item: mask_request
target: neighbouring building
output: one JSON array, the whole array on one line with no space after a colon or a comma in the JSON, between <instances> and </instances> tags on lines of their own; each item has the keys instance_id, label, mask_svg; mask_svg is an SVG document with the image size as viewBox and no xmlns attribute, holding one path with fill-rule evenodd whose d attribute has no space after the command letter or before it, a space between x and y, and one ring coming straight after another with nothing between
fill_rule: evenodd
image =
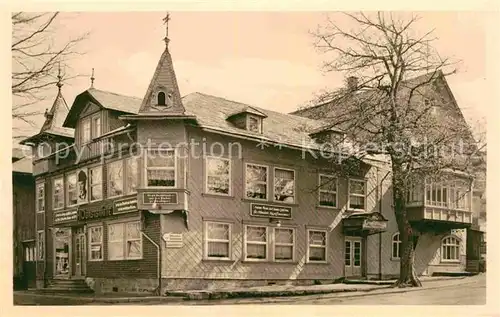
<instances>
[{"instance_id":1,"label":"neighbouring building","mask_svg":"<svg viewBox=\"0 0 500 317\"><path fill-rule=\"evenodd\" d=\"M22 149L18 148L13 148L12 153L12 175L13 197L13 283L14 289L18 289L35 288L36 275L35 268L35 240L36 236L35 225L35 180L32 171L32 161L30 155L26 155Z\"/></svg>"},{"instance_id":2,"label":"neighbouring building","mask_svg":"<svg viewBox=\"0 0 500 317\"><path fill-rule=\"evenodd\" d=\"M345 277L381 277L395 273L397 252L393 243L394 225L386 162L375 159L358 162L348 175L330 152L328 157L319 155L322 142L339 137L343 132L321 121L272 111L201 93L193 93L181 98L166 37L166 46L143 98L128 97L91 87L77 96L68 109L60 91L46 121L47 128L28 140L35 150L50 149L35 158L34 167L38 197L44 201L43 210L37 209L37 243L45 252L37 257L39 285L52 285L66 281L80 281L95 292L131 291L146 292L161 290L216 288L226 286L248 286L281 283L311 284L317 282L328 282ZM471 223L470 210L460 205L460 211L454 211L451 224ZM421 207L415 211L416 222L424 222L430 209ZM449 210L438 210L436 216L445 218L452 214ZM48 132L52 130L65 131L62 135ZM384 234L388 226L393 231Z\"/></svg>"}]
</instances>

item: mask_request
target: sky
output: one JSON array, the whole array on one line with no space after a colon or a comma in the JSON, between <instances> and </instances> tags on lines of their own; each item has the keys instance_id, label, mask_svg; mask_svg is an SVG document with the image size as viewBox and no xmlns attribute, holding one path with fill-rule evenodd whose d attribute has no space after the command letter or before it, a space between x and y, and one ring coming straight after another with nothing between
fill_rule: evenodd
<instances>
[{"instance_id":1,"label":"sky","mask_svg":"<svg viewBox=\"0 0 500 317\"><path fill-rule=\"evenodd\" d=\"M315 94L323 89L336 89L344 84L343 74L337 73L324 74L320 67L325 57L314 49L312 36L308 32L315 30L330 13L318 12L171 12L169 26L170 50L182 96L197 91L281 112L290 112L314 98ZM87 39L80 44L80 50L85 53L71 60L65 72L69 75L81 75L63 85L63 95L70 106L77 95L90 87L90 70L95 69L95 88L143 98L164 47L165 27L162 22L165 12L67 12L61 14L52 36L55 42L62 42L89 32ZM416 12L421 18L417 25L420 31L434 29L434 35L439 38L434 45L441 55L448 56L461 61L458 73L447 78L450 87L469 124L477 126L477 122L484 122L491 99L490 88L494 85L488 75L487 55L490 46L487 23L493 16L491 12ZM36 134L43 123L43 116L38 116L35 128L13 123L17 127L23 127L23 134ZM54 85L46 102L37 106L41 109L49 108L58 91Z\"/></svg>"}]
</instances>

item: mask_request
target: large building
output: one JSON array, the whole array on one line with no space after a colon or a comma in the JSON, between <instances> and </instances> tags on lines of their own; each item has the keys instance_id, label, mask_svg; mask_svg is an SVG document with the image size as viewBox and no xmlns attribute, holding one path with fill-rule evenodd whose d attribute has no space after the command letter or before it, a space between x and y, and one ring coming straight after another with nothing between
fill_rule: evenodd
<instances>
[{"instance_id":1,"label":"large building","mask_svg":"<svg viewBox=\"0 0 500 317\"><path fill-rule=\"evenodd\" d=\"M41 250L37 257L39 287L75 280L96 292L159 290L214 288L228 286L267 285L273 283L302 283L329 282L345 277L383 278L397 275L399 252L386 162L374 158L360 162L347 175L333 153L322 151L322 141L337 138L341 132L322 121L268 110L200 93L193 93L181 98L166 37L166 44L144 98L127 97L91 87L77 96L71 107L67 107L60 90L41 132L27 140L35 149L34 174L36 178L36 199L45 202L37 207L37 245ZM449 229L467 227L471 222L470 200L464 200L457 210L423 207L424 187L414 214L420 224L439 216L446 230L439 232L423 232L417 246L417 255L422 261L418 272L424 272L442 241L448 263L460 261Z\"/></svg>"}]
</instances>

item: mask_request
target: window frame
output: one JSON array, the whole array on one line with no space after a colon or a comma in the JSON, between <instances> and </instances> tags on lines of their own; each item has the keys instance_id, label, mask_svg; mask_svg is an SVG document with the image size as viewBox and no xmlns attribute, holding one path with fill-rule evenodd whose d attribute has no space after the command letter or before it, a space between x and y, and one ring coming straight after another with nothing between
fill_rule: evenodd
<instances>
[{"instance_id":1,"label":"window frame","mask_svg":"<svg viewBox=\"0 0 500 317\"><path fill-rule=\"evenodd\" d=\"M106 163L106 174L107 198L114 198L121 197L125 195L125 186L126 172L125 167L126 169L125 159L119 159L117 160L111 161ZM111 180L110 174L111 168L110 170L110 165L117 164L117 163L121 163L122 173L122 182L121 180L122 186L122 194L116 195L111 196L109 193L110 193L110 188L111 188L110 184Z\"/></svg>"},{"instance_id":2,"label":"window frame","mask_svg":"<svg viewBox=\"0 0 500 317\"><path fill-rule=\"evenodd\" d=\"M347 185L348 193L347 210L363 212L366 212L367 208L367 181L366 179L358 178L349 178L348 181ZM351 181L358 182L363 182L364 186L364 194L361 194L351 193L351 189L350 187ZM363 209L357 208L351 208L351 196L362 197L364 198L364 207Z\"/></svg>"},{"instance_id":3,"label":"window frame","mask_svg":"<svg viewBox=\"0 0 500 317\"><path fill-rule=\"evenodd\" d=\"M210 195L231 196L232 196L232 160L229 158L220 157L216 156L205 156L205 193ZM209 160L212 159L216 159L225 161L229 162L228 177L229 175L228 193L226 194L223 193L209 192L208 180L209 174Z\"/></svg>"},{"instance_id":4,"label":"window frame","mask_svg":"<svg viewBox=\"0 0 500 317\"><path fill-rule=\"evenodd\" d=\"M36 260L39 261L44 261L45 257L45 234L44 230L39 230L37 231L36 242ZM40 246L41 248L41 253L40 250Z\"/></svg>"},{"instance_id":5,"label":"window frame","mask_svg":"<svg viewBox=\"0 0 500 317\"><path fill-rule=\"evenodd\" d=\"M97 225L93 225L88 227L88 258L87 256L88 261L93 262L99 262L104 260L104 226L101 224ZM93 245L100 245L101 247L101 257L97 259L92 258L92 250L91 250ZM100 228L101 232L101 238L99 242L92 242L92 229L97 229L95 228Z\"/></svg>"},{"instance_id":6,"label":"window frame","mask_svg":"<svg viewBox=\"0 0 500 317\"><path fill-rule=\"evenodd\" d=\"M307 228L306 233L306 263L328 263L328 243L329 245L328 236L328 230L326 229L314 228ZM324 246L318 245L311 245L309 239L310 241L310 232L321 232L325 234L325 244ZM319 248L320 247L325 249L325 260L310 260L310 246Z\"/></svg>"},{"instance_id":7,"label":"window frame","mask_svg":"<svg viewBox=\"0 0 500 317\"><path fill-rule=\"evenodd\" d=\"M391 259L394 260L400 260L401 250L401 246L402 242L400 238L400 234L401 233L397 232L393 234L391 238ZM394 255L394 246L396 243L397 252L397 256ZM395 238L397 235L397 240L395 240Z\"/></svg>"},{"instance_id":8,"label":"window frame","mask_svg":"<svg viewBox=\"0 0 500 317\"><path fill-rule=\"evenodd\" d=\"M270 247L269 231L269 227L263 224L244 224L243 228L244 230L243 235L244 233L243 240L243 260L247 262L268 262L270 257L269 256ZM247 235L247 227L265 228L266 232L266 242L256 241L250 241L250 244L263 245L267 246L266 247L266 257L263 259L248 258L248 251L247 253L249 243Z\"/></svg>"},{"instance_id":9,"label":"window frame","mask_svg":"<svg viewBox=\"0 0 500 317\"><path fill-rule=\"evenodd\" d=\"M140 185L140 157L138 156L132 155L122 160L124 165L124 195L128 195L132 194L137 193L137 189ZM135 190L129 191L129 175L130 171L129 166L129 162L134 161L135 159L136 167L136 181L135 179L136 186Z\"/></svg>"},{"instance_id":10,"label":"window frame","mask_svg":"<svg viewBox=\"0 0 500 317\"><path fill-rule=\"evenodd\" d=\"M296 183L297 179L296 175L296 171L293 169L282 167L277 166L273 166L273 193L272 198L274 203L275 202L287 204L296 204L297 202L297 196ZM293 201L291 202L282 201L278 200L275 199L276 191L276 170L279 169L285 171L292 171L293 173Z\"/></svg>"},{"instance_id":11,"label":"window frame","mask_svg":"<svg viewBox=\"0 0 500 317\"><path fill-rule=\"evenodd\" d=\"M127 224L132 223L138 223L141 227L141 221L138 219L133 220L129 219L127 220L122 220L110 222L106 223L107 244L106 242L107 252L107 261L119 261L138 260L142 260L144 257L144 252L143 239L142 234L140 229L139 232L139 239L133 239L134 241L139 240L141 248L141 253L140 257L127 257L126 253L127 249L127 242L132 240L127 239ZM119 240L113 241L110 240L110 233L109 226L115 226L120 224L123 228L123 235L121 239L122 247L122 257L116 258L111 258L109 250L109 242L116 242Z\"/></svg>"},{"instance_id":12,"label":"window frame","mask_svg":"<svg viewBox=\"0 0 500 317\"><path fill-rule=\"evenodd\" d=\"M36 184L36 193L35 197L36 201L36 206L35 206L37 214L38 213L44 213L45 211L45 182L40 182ZM42 203L43 209L39 209L39 202L41 199ZM39 190L40 186L42 189L42 195L43 196L39 197Z\"/></svg>"},{"instance_id":13,"label":"window frame","mask_svg":"<svg viewBox=\"0 0 500 317\"><path fill-rule=\"evenodd\" d=\"M246 130L250 131L250 132L262 134L262 118L258 116L254 115L247 114L246 121ZM252 119L256 119L257 123L257 131L254 131L250 129L250 120Z\"/></svg>"},{"instance_id":14,"label":"window frame","mask_svg":"<svg viewBox=\"0 0 500 317\"><path fill-rule=\"evenodd\" d=\"M79 134L80 136L80 143L81 145L85 145L91 142L92 142L92 120L90 116L82 119L81 118L80 129L81 130ZM89 132L88 134L89 136L88 140L84 140L85 130L85 125L88 124Z\"/></svg>"},{"instance_id":15,"label":"window frame","mask_svg":"<svg viewBox=\"0 0 500 317\"><path fill-rule=\"evenodd\" d=\"M208 220L203 222L203 231L204 229L203 236L203 260L232 260L232 231L233 223L229 222L219 221L212 221ZM229 240L211 239L208 236L208 228L209 224L219 224L228 225L229 236ZM210 242L221 242L228 243L228 257L215 257L209 256L208 251L208 247Z\"/></svg>"},{"instance_id":16,"label":"window frame","mask_svg":"<svg viewBox=\"0 0 500 317\"><path fill-rule=\"evenodd\" d=\"M104 199L104 183L103 181L104 175L103 165L96 165L98 166L90 167L88 169L88 182L89 192L88 196L89 202L93 202L100 201ZM100 168L101 170L100 172L101 178L99 183L92 183L92 171ZM93 187L97 186L101 185L101 198L99 199L92 199L93 189Z\"/></svg>"},{"instance_id":17,"label":"window frame","mask_svg":"<svg viewBox=\"0 0 500 317\"><path fill-rule=\"evenodd\" d=\"M337 176L325 174L320 173L318 176L318 205L322 208L338 209L338 192L339 180ZM332 191L327 189L322 189L321 186L321 178L323 177L330 178L335 178L335 185L336 191ZM321 193L330 193L328 194L334 193L335 195L335 206L322 205L321 202Z\"/></svg>"},{"instance_id":18,"label":"window frame","mask_svg":"<svg viewBox=\"0 0 500 317\"><path fill-rule=\"evenodd\" d=\"M270 167L267 165L258 164L247 162L245 162L244 175L244 194L243 194L245 199L260 201L269 201L270 191L269 181L270 175L269 176ZM266 170L266 179L265 183L266 189L266 198L262 199L261 198L249 197L247 195L248 187L247 189L248 184L247 169L249 165L259 167L264 167ZM262 184L262 181L258 181L258 184Z\"/></svg>"},{"instance_id":19,"label":"window frame","mask_svg":"<svg viewBox=\"0 0 500 317\"><path fill-rule=\"evenodd\" d=\"M145 153L144 162L144 182L146 188L162 189L160 188L168 189L177 188L178 184L177 178L177 170L178 166L177 157L177 148L162 148L158 147L153 149L146 149ZM148 170L168 170L166 171L174 170L174 186L152 186L148 185ZM161 152L173 152L174 166L172 167L148 167L148 157L149 153L154 151Z\"/></svg>"},{"instance_id":20,"label":"window frame","mask_svg":"<svg viewBox=\"0 0 500 317\"><path fill-rule=\"evenodd\" d=\"M440 256L441 262L450 263L460 263L460 257L461 239L457 237L454 235L448 235L442 239L441 242L440 248L441 248L440 252ZM445 259L444 254L443 249L446 247L452 247L456 248L456 259ZM449 239L456 241L456 244L447 243L445 242L448 238Z\"/></svg>"},{"instance_id":21,"label":"window frame","mask_svg":"<svg viewBox=\"0 0 500 317\"><path fill-rule=\"evenodd\" d=\"M99 112L96 114L91 116L91 140L93 140L99 137L103 134L102 131L102 123L101 112ZM99 122L99 131L96 130L97 125L96 123L97 119Z\"/></svg>"},{"instance_id":22,"label":"window frame","mask_svg":"<svg viewBox=\"0 0 500 317\"><path fill-rule=\"evenodd\" d=\"M65 202L67 207L71 207L79 205L78 204L78 200L79 190L78 185L79 187L78 180L78 176L76 171L71 171L73 172L66 173L65 176ZM76 199L76 203L74 204L70 204L69 197L70 197L69 192L69 183L68 179L71 175L75 177L75 186L74 190Z\"/></svg>"},{"instance_id":23,"label":"window frame","mask_svg":"<svg viewBox=\"0 0 500 317\"><path fill-rule=\"evenodd\" d=\"M287 263L296 261L296 245L297 247L296 238L296 232L295 228L291 227L285 227L282 226L278 227L273 227L272 234L272 238L273 262ZM292 231L292 235L293 241L290 245L290 243L277 243L276 240L276 230L290 230ZM291 246L292 248L292 259L276 259L276 246Z\"/></svg>"},{"instance_id":24,"label":"window frame","mask_svg":"<svg viewBox=\"0 0 500 317\"><path fill-rule=\"evenodd\" d=\"M59 210L64 208L65 206L65 191L64 176L61 175L61 176L54 177L52 180L52 209L55 210ZM55 202L55 184L57 180L61 180L62 183L61 192L62 199L60 201L62 202L62 206L58 207L56 207Z\"/></svg>"}]
</instances>

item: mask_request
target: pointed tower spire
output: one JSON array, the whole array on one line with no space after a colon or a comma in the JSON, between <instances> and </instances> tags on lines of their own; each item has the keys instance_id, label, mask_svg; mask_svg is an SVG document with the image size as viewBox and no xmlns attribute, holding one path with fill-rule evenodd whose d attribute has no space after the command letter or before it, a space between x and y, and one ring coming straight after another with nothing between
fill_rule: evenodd
<instances>
[{"instance_id":1,"label":"pointed tower spire","mask_svg":"<svg viewBox=\"0 0 500 317\"><path fill-rule=\"evenodd\" d=\"M95 81L94 74L94 68L92 68L92 73L90 79L91 80L91 84L90 88L94 88L94 79Z\"/></svg>"},{"instance_id":2,"label":"pointed tower spire","mask_svg":"<svg viewBox=\"0 0 500 317\"><path fill-rule=\"evenodd\" d=\"M163 20L163 21L166 26L166 35L165 40L166 44L164 52L161 56L145 95L139 112L142 113L158 112L166 114L184 114L185 110L182 104L181 97L175 73L171 56L168 47L169 40L168 35L168 24L170 20L170 15L168 12Z\"/></svg>"},{"instance_id":3,"label":"pointed tower spire","mask_svg":"<svg viewBox=\"0 0 500 317\"><path fill-rule=\"evenodd\" d=\"M61 89L62 85L63 87L61 72L61 66L59 61L58 68L58 77L57 75L58 80L56 84L57 88L58 87L60 93Z\"/></svg>"}]
</instances>

